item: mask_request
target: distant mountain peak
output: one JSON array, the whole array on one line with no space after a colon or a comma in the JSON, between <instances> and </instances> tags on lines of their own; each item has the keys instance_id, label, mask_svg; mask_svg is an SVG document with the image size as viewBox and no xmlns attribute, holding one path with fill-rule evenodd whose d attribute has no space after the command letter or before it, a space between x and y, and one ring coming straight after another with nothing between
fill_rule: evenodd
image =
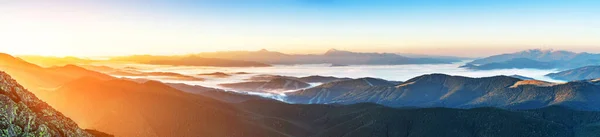
<instances>
[{"instance_id":1,"label":"distant mountain peak","mask_svg":"<svg viewBox=\"0 0 600 137\"><path fill-rule=\"evenodd\" d=\"M324 55L341 55L355 53L353 52L347 51L335 49L336 48L331 48L333 49L329 49Z\"/></svg>"},{"instance_id":2,"label":"distant mountain peak","mask_svg":"<svg viewBox=\"0 0 600 137\"><path fill-rule=\"evenodd\" d=\"M552 52L555 50L553 49L545 49L540 48L536 49L531 49L525 51L527 52Z\"/></svg>"},{"instance_id":3,"label":"distant mountain peak","mask_svg":"<svg viewBox=\"0 0 600 137\"><path fill-rule=\"evenodd\" d=\"M270 52L270 51L266 49L262 49L257 52Z\"/></svg>"},{"instance_id":4,"label":"distant mountain peak","mask_svg":"<svg viewBox=\"0 0 600 137\"><path fill-rule=\"evenodd\" d=\"M539 48L541 49L531 49L520 52L520 53L533 54L554 54L558 53L563 54L577 54L577 53L569 51L564 50L560 50L550 49L552 48L548 49L543 49Z\"/></svg>"}]
</instances>

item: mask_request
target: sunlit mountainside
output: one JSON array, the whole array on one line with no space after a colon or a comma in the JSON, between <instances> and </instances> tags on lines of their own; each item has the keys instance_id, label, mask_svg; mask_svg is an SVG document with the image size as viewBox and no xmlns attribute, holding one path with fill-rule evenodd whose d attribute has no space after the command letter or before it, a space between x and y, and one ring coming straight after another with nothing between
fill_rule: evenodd
<instances>
[{"instance_id":1,"label":"sunlit mountainside","mask_svg":"<svg viewBox=\"0 0 600 137\"><path fill-rule=\"evenodd\" d=\"M78 127L76 123L44 102L35 97L35 95L30 92L18 83L7 74L3 72L0 72L0 104L2 104L2 108L0 108L0 112L2 120L0 124L2 128L0 132L0 136L79 136L83 137L92 136L102 136L107 134L91 130L84 130Z\"/></svg>"}]
</instances>

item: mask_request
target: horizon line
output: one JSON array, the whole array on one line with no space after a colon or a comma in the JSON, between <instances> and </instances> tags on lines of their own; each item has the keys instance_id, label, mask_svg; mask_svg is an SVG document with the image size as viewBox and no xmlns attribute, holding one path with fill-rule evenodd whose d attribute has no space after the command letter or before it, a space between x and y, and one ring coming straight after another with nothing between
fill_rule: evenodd
<instances>
[{"instance_id":1,"label":"horizon line","mask_svg":"<svg viewBox=\"0 0 600 137\"><path fill-rule=\"evenodd\" d=\"M421 53L401 52L381 52L383 51L375 52L369 52L348 50L336 48L330 48L322 52L304 52L306 53L288 52L275 50L271 50L264 48L258 50L226 50L206 51L182 53L145 53L133 54L111 55L93 55L89 56L69 55L54 55L32 54L15 54L3 52L9 54L16 57L31 56L50 57L65 58L70 57L83 58L87 58L104 57L102 58L111 57L138 56L188 56L206 53L234 52L262 52L260 51L268 52L272 52L284 54L289 55L322 55L332 50L343 51L357 53L371 53L386 54L384 53L392 54L396 54L402 56L431 56L446 57L469 58L480 58L487 57L495 55L504 54L535 50L546 51L565 51L577 53L595 53L593 52L579 52L570 50L550 48L533 48L518 50L511 52L507 52L496 54L489 55L471 56L452 55L434 54Z\"/></svg>"}]
</instances>

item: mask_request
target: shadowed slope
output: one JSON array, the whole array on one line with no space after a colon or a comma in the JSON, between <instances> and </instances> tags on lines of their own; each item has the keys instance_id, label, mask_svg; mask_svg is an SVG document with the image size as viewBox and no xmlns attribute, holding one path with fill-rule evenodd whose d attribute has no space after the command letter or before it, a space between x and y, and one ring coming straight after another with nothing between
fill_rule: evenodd
<instances>
[{"instance_id":1,"label":"shadowed slope","mask_svg":"<svg viewBox=\"0 0 600 137\"><path fill-rule=\"evenodd\" d=\"M350 80L352 79L350 78L340 78L329 76L324 76L314 75L312 76L302 77L298 78L298 80L310 83L325 83L337 81Z\"/></svg>"},{"instance_id":2,"label":"shadowed slope","mask_svg":"<svg viewBox=\"0 0 600 137\"><path fill-rule=\"evenodd\" d=\"M239 93L234 92L232 91L228 91L200 86L194 85L190 85L177 83L164 83L167 85L176 89L190 93L196 94L208 97L225 102L229 102L236 103L250 100L259 99L265 99L265 98L258 96Z\"/></svg>"},{"instance_id":3,"label":"shadowed slope","mask_svg":"<svg viewBox=\"0 0 600 137\"><path fill-rule=\"evenodd\" d=\"M267 121L279 119L286 119L308 130L312 136L354 136L358 137L367 136L420 137L424 136L441 137L501 137L516 136L539 137L571 137L575 135L582 135L588 137L597 136L599 127L592 126L600 121L600 113L596 112L576 111L560 107L553 107L541 109L524 111L510 111L493 108L480 108L464 110L459 109L439 108L407 109L395 109L373 104L359 104L338 106L326 105L291 105L265 100L253 101L237 104L241 108L257 113L265 115L262 121ZM282 130L286 129L286 125L282 125ZM306 136L298 133L293 135ZM589 127L583 129L579 127Z\"/></svg>"},{"instance_id":4,"label":"shadowed slope","mask_svg":"<svg viewBox=\"0 0 600 137\"><path fill-rule=\"evenodd\" d=\"M372 78L359 78L361 79L356 79L341 81L336 81L324 84L316 87L298 91L289 93L287 99L287 100L292 102L307 103L311 104L314 103L336 103L328 101L336 97L343 95L351 91L358 91L380 86L384 87L388 87L393 86L393 83L385 80Z\"/></svg>"}]
</instances>

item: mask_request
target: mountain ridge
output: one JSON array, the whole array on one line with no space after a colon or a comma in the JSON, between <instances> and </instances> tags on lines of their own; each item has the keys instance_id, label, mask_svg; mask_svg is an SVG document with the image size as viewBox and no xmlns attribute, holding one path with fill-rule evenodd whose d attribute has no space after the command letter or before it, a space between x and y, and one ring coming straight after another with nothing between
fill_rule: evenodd
<instances>
[{"instance_id":1,"label":"mountain ridge","mask_svg":"<svg viewBox=\"0 0 600 137\"><path fill-rule=\"evenodd\" d=\"M585 52L577 53L569 51L561 50L551 50L532 49L518 52L495 55L480 59L475 60L468 63L464 66L468 68L479 69L473 66L488 66L483 68L487 70L492 69L519 68L551 69L569 69L581 67L591 65L600 65L600 54L594 54ZM515 59L521 59L519 60L528 59L527 63L519 63L519 61L515 61Z\"/></svg>"},{"instance_id":2,"label":"mountain ridge","mask_svg":"<svg viewBox=\"0 0 600 137\"><path fill-rule=\"evenodd\" d=\"M259 81L242 82L236 83L231 83L219 84L220 86L231 89L240 91L255 92L279 93L286 91L302 89L310 86L311 85L307 83L299 80L287 78L275 78L265 82Z\"/></svg>"},{"instance_id":3,"label":"mountain ridge","mask_svg":"<svg viewBox=\"0 0 600 137\"><path fill-rule=\"evenodd\" d=\"M170 125L157 128L153 128L151 136L164 136L170 130L174 130L177 124L166 122L174 120L182 122L189 121L194 117L203 117L202 123L209 125L211 130L205 130L201 127L191 128L187 130L181 130L175 133L187 132L193 135L199 134L208 135L221 135L232 130L237 130L231 134L225 134L231 136L244 136L253 135L276 136L382 136L386 135L403 137L418 136L492 136L514 136L523 135L535 137L563 137L575 134L585 134L594 135L596 127L591 126L596 122L600 122L600 113L594 112L575 111L562 107L549 107L537 109L520 111L512 111L489 107L468 109L436 108L412 108L408 109L392 108L372 103L359 103L350 105L300 104L289 104L270 99L252 99L235 103L221 103L212 101L207 98L190 98L187 94L183 96L172 96L158 95L162 98L178 97L173 101L184 100L207 104L220 106L215 110L211 109L188 115L182 115L175 117L165 117L153 114L157 118L147 119L149 125L156 125L157 121L163 125ZM145 116L151 113L166 114L178 114L182 112L192 113L186 110L169 109L168 113L153 111L142 112ZM149 100L152 106L157 107L170 107L159 105L167 102L158 101L159 97ZM226 126L227 128L217 128L223 123L238 123L240 122L249 123L245 125ZM91 113L104 113L102 109L96 109ZM150 86L161 83L156 82L152 84L138 84L142 86ZM136 127L127 129L143 130L143 128ZM587 129L575 129L581 126L587 126ZM75 91L82 91L91 92L90 90L76 89ZM251 127L262 127L240 131ZM83 104L79 101L70 100L79 104ZM189 102L185 106L196 104ZM125 135L116 131L116 135ZM181 118L182 121L170 118ZM132 99L138 95L127 97ZM154 92L138 92L142 93L156 93ZM143 104L132 102L128 104ZM129 108L124 110L137 109L138 108ZM202 114L211 112L211 115ZM128 113L119 113L124 116ZM222 114L223 108L227 108ZM427 79L424 77L417 80ZM116 84L105 84L110 86ZM437 132L426 132L435 130ZM157 93L166 93L170 91Z\"/></svg>"},{"instance_id":4,"label":"mountain ridge","mask_svg":"<svg viewBox=\"0 0 600 137\"><path fill-rule=\"evenodd\" d=\"M554 79L572 81L583 80L587 80L600 78L600 66L596 65L597 66L586 66L584 67L567 70L562 71L560 72L547 74L546 76L550 77Z\"/></svg>"},{"instance_id":5,"label":"mountain ridge","mask_svg":"<svg viewBox=\"0 0 600 137\"><path fill-rule=\"evenodd\" d=\"M393 53L366 53L347 51L335 49L331 49L321 54L287 54L265 50L255 51L234 51L212 52L193 54L198 56L231 59L261 62L271 64L281 64L285 65L296 64L333 64L356 65L389 65L412 64L447 64L460 61L456 59L439 58L411 58Z\"/></svg>"},{"instance_id":6,"label":"mountain ridge","mask_svg":"<svg viewBox=\"0 0 600 137\"><path fill-rule=\"evenodd\" d=\"M287 99L292 102L307 104L351 104L365 102L370 102L393 107L438 107L461 108L490 107L496 107L508 109L532 109L545 107L555 105L567 106L573 109L590 110L600 110L596 105L600 105L600 102L592 98L596 97L600 97L600 87L596 82L588 81L572 82L557 84L547 82L531 80L523 80L507 76L498 76L478 78L473 78L458 76L453 76L442 74L431 74L416 77L398 85L390 86L355 86L351 88L342 88L345 86L318 87L292 92L287 94Z\"/></svg>"}]
</instances>

